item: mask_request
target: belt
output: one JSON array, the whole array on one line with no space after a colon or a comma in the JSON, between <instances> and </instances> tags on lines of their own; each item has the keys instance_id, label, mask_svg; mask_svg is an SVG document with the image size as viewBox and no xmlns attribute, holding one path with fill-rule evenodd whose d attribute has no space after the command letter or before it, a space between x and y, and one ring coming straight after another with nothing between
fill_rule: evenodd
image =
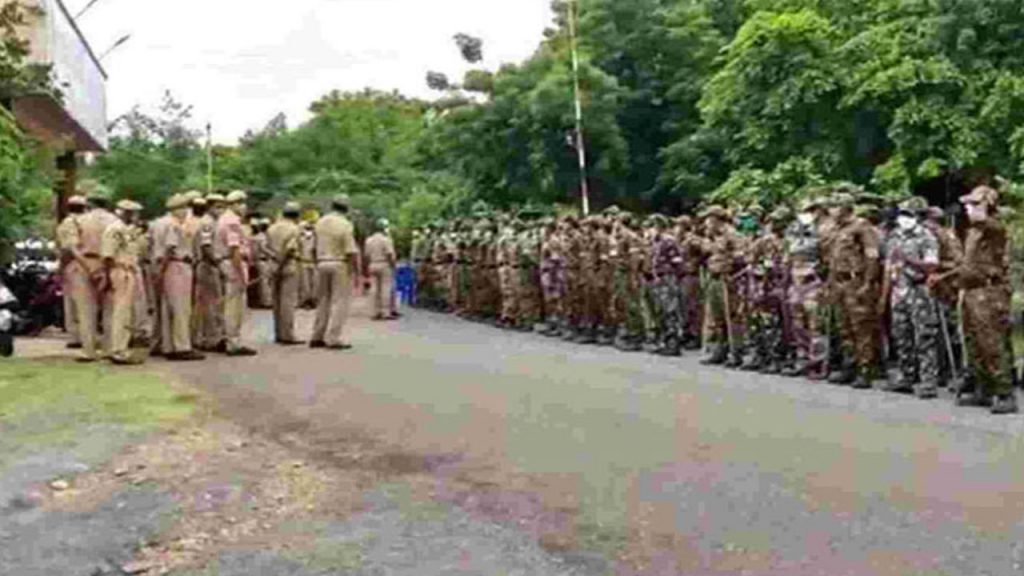
<instances>
[{"instance_id":1,"label":"belt","mask_svg":"<svg viewBox=\"0 0 1024 576\"><path fill-rule=\"evenodd\" d=\"M101 259L100 255L96 253L86 253L82 255L84 256L82 257L89 259Z\"/></svg>"}]
</instances>

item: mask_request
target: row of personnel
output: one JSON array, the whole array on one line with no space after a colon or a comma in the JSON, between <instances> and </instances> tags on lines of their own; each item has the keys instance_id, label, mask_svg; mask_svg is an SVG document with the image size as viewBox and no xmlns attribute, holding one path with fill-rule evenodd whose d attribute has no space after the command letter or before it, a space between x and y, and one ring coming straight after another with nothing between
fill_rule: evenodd
<instances>
[{"instance_id":1,"label":"row of personnel","mask_svg":"<svg viewBox=\"0 0 1024 576\"><path fill-rule=\"evenodd\" d=\"M528 219L482 213L458 221L434 223L414 234L412 253L418 284L417 305L493 321L504 327L541 332L584 343L596 343L672 356L684 350L704 350L704 363L871 388L884 377L884 388L934 399L939 388L951 383L959 405L984 406L999 414L1018 411L1013 389L1007 233L998 216L998 191L981 186L962 198L969 223L962 238L944 223L945 213L916 197L901 202L894 217L886 218L876 200L853 189L840 189L802 203L795 212L783 206L766 216L754 209L736 218L720 205L672 220L660 215L641 218L614 208L595 216ZM898 377L888 378L889 361L897 366Z\"/></svg>"},{"instance_id":2,"label":"row of personnel","mask_svg":"<svg viewBox=\"0 0 1024 576\"><path fill-rule=\"evenodd\" d=\"M360 254L348 216L349 200L344 196L333 198L332 209L309 228L300 223L301 206L288 202L279 220L263 229L258 221L246 223L247 195L242 190L225 195L192 192L174 195L166 201L167 213L150 222L141 221L141 205L125 199L113 206L104 195L76 196L68 199L69 214L57 228L65 296L65 316L73 347L82 349L77 360L90 363L104 357L116 364L135 364L142 359L133 350L151 348L151 353L175 361L203 360L205 352L220 352L232 356L253 356L256 351L242 344L241 337L250 288L269 289L274 316L274 341L282 345L303 344L295 335L295 312L312 293L317 311L310 347L346 350L352 347L343 338L355 278L359 275ZM396 260L390 238L381 230L367 241L365 267L382 285L389 280Z\"/></svg>"}]
</instances>

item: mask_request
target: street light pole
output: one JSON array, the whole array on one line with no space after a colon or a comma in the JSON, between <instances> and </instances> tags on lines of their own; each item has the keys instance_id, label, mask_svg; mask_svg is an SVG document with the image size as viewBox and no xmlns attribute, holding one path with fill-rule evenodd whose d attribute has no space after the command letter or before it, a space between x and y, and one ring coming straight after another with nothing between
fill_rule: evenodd
<instances>
[{"instance_id":1,"label":"street light pole","mask_svg":"<svg viewBox=\"0 0 1024 576\"><path fill-rule=\"evenodd\" d=\"M212 141L212 125L209 121L206 126L207 138L207 193L208 195L213 193L213 164Z\"/></svg>"},{"instance_id":2,"label":"street light pole","mask_svg":"<svg viewBox=\"0 0 1024 576\"><path fill-rule=\"evenodd\" d=\"M111 53L118 48L127 42L131 38L131 34L126 34L119 39L109 48L96 59L101 62Z\"/></svg>"},{"instance_id":3,"label":"street light pole","mask_svg":"<svg viewBox=\"0 0 1024 576\"><path fill-rule=\"evenodd\" d=\"M576 20L578 15L577 0L568 0L567 4L570 41L574 86L575 121L576 127L576 146L578 153L583 216L588 216L590 211L587 172L587 160L583 130L582 100L579 73L579 61L577 41Z\"/></svg>"}]
</instances>

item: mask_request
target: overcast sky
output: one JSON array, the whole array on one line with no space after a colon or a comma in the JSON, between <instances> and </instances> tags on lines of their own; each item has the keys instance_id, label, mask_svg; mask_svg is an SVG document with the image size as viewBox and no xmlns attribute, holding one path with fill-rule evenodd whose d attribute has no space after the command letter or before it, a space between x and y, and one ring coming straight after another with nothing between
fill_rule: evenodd
<instances>
[{"instance_id":1,"label":"overcast sky","mask_svg":"<svg viewBox=\"0 0 1024 576\"><path fill-rule=\"evenodd\" d=\"M108 117L112 119L139 103L145 107L158 103L164 89L170 89L179 99L194 106L196 127L212 121L216 142L232 143L249 128L259 129L278 112L285 112L292 127L304 120L309 103L333 89L357 90L367 86L383 90L397 89L409 95L431 97L425 85L426 71L433 69L447 73L455 81L466 69L451 37L461 31L484 38L485 66L492 70L502 63L522 61L534 51L551 21L550 0L101 0L78 21L97 54L101 53L124 34L132 34L131 40L103 60L108 73ZM72 15L90 0L63 0Z\"/></svg>"}]
</instances>

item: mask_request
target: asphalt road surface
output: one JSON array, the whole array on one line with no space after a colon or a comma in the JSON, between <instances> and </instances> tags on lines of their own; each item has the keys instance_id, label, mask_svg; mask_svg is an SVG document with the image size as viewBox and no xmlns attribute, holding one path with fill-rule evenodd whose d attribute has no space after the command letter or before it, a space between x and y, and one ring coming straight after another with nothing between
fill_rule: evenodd
<instances>
[{"instance_id":1,"label":"asphalt road surface","mask_svg":"<svg viewBox=\"0 0 1024 576\"><path fill-rule=\"evenodd\" d=\"M269 346L269 315L256 313L248 328L262 355L252 359L220 359L176 368L219 398L223 414L255 430L287 441L340 468L358 466L379 469L383 479L418 474L436 479L429 498L531 536L552 554L606 560L605 569L619 574L886 575L1024 575L1024 416L994 417L982 410L954 408L948 400L920 401L912 397L701 367L695 355L674 359L566 343L532 334L511 333L449 316L413 311L399 322L372 323L361 307L351 329L352 352L333 352ZM309 314L303 315L301 333L308 334Z\"/></svg>"}]
</instances>

